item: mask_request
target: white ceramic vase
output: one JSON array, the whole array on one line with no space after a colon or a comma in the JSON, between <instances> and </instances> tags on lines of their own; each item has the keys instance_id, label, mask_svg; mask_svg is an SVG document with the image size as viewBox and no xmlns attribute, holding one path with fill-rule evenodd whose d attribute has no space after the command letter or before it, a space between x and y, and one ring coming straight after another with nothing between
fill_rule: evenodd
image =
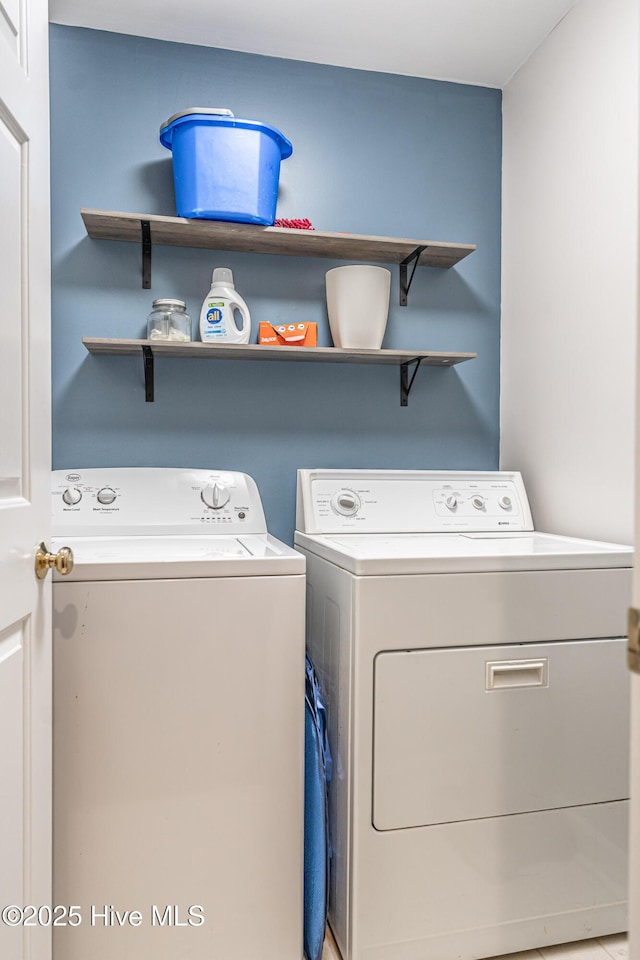
<instances>
[{"instance_id":1,"label":"white ceramic vase","mask_svg":"<svg viewBox=\"0 0 640 960\"><path fill-rule=\"evenodd\" d=\"M329 270L326 274L326 292L329 323L334 345L343 348L363 348L380 349L383 340L388 317L391 275L390 270L375 265L348 265Z\"/></svg>"}]
</instances>

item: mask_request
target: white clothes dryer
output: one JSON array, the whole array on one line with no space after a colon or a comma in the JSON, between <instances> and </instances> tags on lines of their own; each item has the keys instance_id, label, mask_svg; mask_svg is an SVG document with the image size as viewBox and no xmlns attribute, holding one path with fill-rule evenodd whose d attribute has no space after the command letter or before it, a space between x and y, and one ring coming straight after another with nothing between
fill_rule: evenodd
<instances>
[{"instance_id":1,"label":"white clothes dryer","mask_svg":"<svg viewBox=\"0 0 640 960\"><path fill-rule=\"evenodd\" d=\"M330 887L330 921L344 960L470 960L626 930L629 692L624 633L631 588L632 548L535 532L521 475L509 472L300 470L298 476L296 547L306 555L308 647L324 688L334 769L330 790L330 822L333 857Z\"/></svg>"},{"instance_id":2,"label":"white clothes dryer","mask_svg":"<svg viewBox=\"0 0 640 960\"><path fill-rule=\"evenodd\" d=\"M251 477L228 471L136 468L55 471L53 475L53 550L63 543L72 547L76 563L67 578L54 574L54 898L67 912L54 927L54 960L177 960L248 960L300 960L302 948L304 673L304 557L268 534L259 493Z\"/></svg>"}]
</instances>

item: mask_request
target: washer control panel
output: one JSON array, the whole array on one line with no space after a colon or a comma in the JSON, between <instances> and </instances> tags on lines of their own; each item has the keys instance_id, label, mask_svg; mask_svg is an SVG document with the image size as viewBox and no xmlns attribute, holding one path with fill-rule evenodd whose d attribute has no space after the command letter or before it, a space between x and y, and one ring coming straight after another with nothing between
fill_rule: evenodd
<instances>
[{"instance_id":1,"label":"washer control panel","mask_svg":"<svg viewBox=\"0 0 640 960\"><path fill-rule=\"evenodd\" d=\"M527 497L520 474L515 472L429 471L376 471L300 470L298 474L297 529L309 533L361 532L366 533L418 533L532 531L533 524Z\"/></svg>"},{"instance_id":2,"label":"washer control panel","mask_svg":"<svg viewBox=\"0 0 640 960\"><path fill-rule=\"evenodd\" d=\"M194 469L140 467L136 468L99 468L52 471L52 536L140 536L156 534L159 527L165 535L191 535L219 533L261 534L268 532L261 501L255 482L246 474L237 472Z\"/></svg>"}]
</instances>

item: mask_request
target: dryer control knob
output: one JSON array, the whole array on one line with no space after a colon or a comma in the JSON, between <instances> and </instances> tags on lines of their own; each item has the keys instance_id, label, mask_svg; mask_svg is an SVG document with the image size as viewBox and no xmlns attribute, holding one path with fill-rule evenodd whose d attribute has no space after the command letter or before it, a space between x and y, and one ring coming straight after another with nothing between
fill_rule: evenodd
<instances>
[{"instance_id":1,"label":"dryer control knob","mask_svg":"<svg viewBox=\"0 0 640 960\"><path fill-rule=\"evenodd\" d=\"M445 498L445 504L448 509L452 510L456 508L458 504L458 500L456 496L450 495Z\"/></svg>"},{"instance_id":2,"label":"dryer control knob","mask_svg":"<svg viewBox=\"0 0 640 960\"><path fill-rule=\"evenodd\" d=\"M201 492L201 497L204 503L209 507L216 510L220 509L228 503L231 495L230 490L222 483L217 481L212 484L205 486Z\"/></svg>"},{"instance_id":3,"label":"dryer control knob","mask_svg":"<svg viewBox=\"0 0 640 960\"><path fill-rule=\"evenodd\" d=\"M480 510L484 508L485 504L485 498L478 495L472 496L472 504L476 509Z\"/></svg>"},{"instance_id":4,"label":"dryer control knob","mask_svg":"<svg viewBox=\"0 0 640 960\"><path fill-rule=\"evenodd\" d=\"M511 509L512 505L512 501L510 497L506 495L502 495L504 496L500 497L498 502L500 507L506 510Z\"/></svg>"},{"instance_id":5,"label":"dryer control knob","mask_svg":"<svg viewBox=\"0 0 640 960\"><path fill-rule=\"evenodd\" d=\"M63 502L68 505L74 505L80 502L82 498L82 491L76 487L72 487L65 490L62 495Z\"/></svg>"},{"instance_id":6,"label":"dryer control knob","mask_svg":"<svg viewBox=\"0 0 640 960\"><path fill-rule=\"evenodd\" d=\"M111 488L106 487L99 490L96 496L99 503L103 505L108 505L113 503L116 499L116 495L115 491Z\"/></svg>"},{"instance_id":7,"label":"dryer control knob","mask_svg":"<svg viewBox=\"0 0 640 960\"><path fill-rule=\"evenodd\" d=\"M331 503L334 511L340 515L348 517L356 515L360 509L361 503L359 497L353 491L347 490L342 490L333 496Z\"/></svg>"}]
</instances>

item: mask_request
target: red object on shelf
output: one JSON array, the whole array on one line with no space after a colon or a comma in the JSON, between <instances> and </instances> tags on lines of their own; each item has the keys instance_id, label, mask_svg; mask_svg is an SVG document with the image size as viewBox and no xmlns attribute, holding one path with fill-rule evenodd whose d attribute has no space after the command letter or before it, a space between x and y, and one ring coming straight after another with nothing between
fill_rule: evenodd
<instances>
[{"instance_id":1,"label":"red object on shelf","mask_svg":"<svg viewBox=\"0 0 640 960\"><path fill-rule=\"evenodd\" d=\"M274 222L273 226L286 228L299 229L313 230L315 229L311 223L307 218L299 219L276 218Z\"/></svg>"}]
</instances>

